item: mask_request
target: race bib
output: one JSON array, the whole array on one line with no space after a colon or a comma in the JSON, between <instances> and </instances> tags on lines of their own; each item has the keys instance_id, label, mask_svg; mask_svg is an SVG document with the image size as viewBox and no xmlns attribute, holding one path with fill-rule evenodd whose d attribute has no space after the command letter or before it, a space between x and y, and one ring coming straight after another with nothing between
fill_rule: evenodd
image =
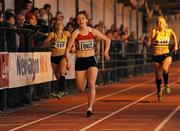
<instances>
[{"instance_id":1,"label":"race bib","mask_svg":"<svg viewBox=\"0 0 180 131\"><path fill-rule=\"evenodd\" d=\"M66 45L66 42L55 42L55 48L65 49Z\"/></svg>"},{"instance_id":2,"label":"race bib","mask_svg":"<svg viewBox=\"0 0 180 131\"><path fill-rule=\"evenodd\" d=\"M160 45L168 45L169 42L169 38L164 37L160 37L162 38L159 38L158 43Z\"/></svg>"},{"instance_id":3,"label":"race bib","mask_svg":"<svg viewBox=\"0 0 180 131\"><path fill-rule=\"evenodd\" d=\"M79 41L79 50L89 50L94 49L94 40L83 40Z\"/></svg>"}]
</instances>

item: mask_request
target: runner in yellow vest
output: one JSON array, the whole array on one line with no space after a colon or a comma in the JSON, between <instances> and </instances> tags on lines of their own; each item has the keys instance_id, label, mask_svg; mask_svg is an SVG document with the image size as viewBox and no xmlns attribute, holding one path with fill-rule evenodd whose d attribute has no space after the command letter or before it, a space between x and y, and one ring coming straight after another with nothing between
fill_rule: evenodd
<instances>
[{"instance_id":1,"label":"runner in yellow vest","mask_svg":"<svg viewBox=\"0 0 180 131\"><path fill-rule=\"evenodd\" d=\"M162 99L161 81L161 75L163 76L164 84L164 90L166 93L170 93L171 91L169 86L168 85L169 67L172 61L172 56L170 55L169 44L171 37L174 42L173 52L174 52L175 54L178 49L178 45L176 36L173 30L167 27L167 24L165 19L161 16L159 16L156 25L157 23L157 27L152 30L151 42L153 57L153 64L155 72L155 80L157 88L157 91L158 101L161 101Z\"/></svg>"},{"instance_id":2,"label":"runner in yellow vest","mask_svg":"<svg viewBox=\"0 0 180 131\"><path fill-rule=\"evenodd\" d=\"M51 59L52 67L56 77L59 82L59 86L58 91L53 95L59 98L60 97L63 95L64 95L65 89L65 79L66 67L65 50L67 44L68 38L70 35L70 33L66 31L63 31L63 24L61 20L56 20L56 21L53 26L54 30L54 32L49 33L48 37L43 41L42 46L42 47L46 47L51 46Z\"/></svg>"}]
</instances>

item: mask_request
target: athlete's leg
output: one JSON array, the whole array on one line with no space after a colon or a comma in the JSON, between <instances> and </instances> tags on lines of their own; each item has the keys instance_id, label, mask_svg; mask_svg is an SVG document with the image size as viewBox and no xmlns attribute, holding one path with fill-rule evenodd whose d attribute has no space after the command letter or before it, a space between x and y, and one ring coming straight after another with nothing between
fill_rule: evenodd
<instances>
[{"instance_id":1,"label":"athlete's leg","mask_svg":"<svg viewBox=\"0 0 180 131\"><path fill-rule=\"evenodd\" d=\"M51 65L53 70L53 74L54 73L57 80L58 80L59 77L58 64L56 64L52 63ZM51 94L53 97L57 97L57 94L59 90L57 85L55 84L53 87L53 93Z\"/></svg>"},{"instance_id":2,"label":"athlete's leg","mask_svg":"<svg viewBox=\"0 0 180 131\"><path fill-rule=\"evenodd\" d=\"M96 67L90 67L87 72L88 87L88 110L92 111L93 105L95 100L96 92L95 85L97 77L98 72L98 68Z\"/></svg>"},{"instance_id":3,"label":"athlete's leg","mask_svg":"<svg viewBox=\"0 0 180 131\"><path fill-rule=\"evenodd\" d=\"M168 58L164 58L166 59L164 60L162 65L163 75L164 83L165 87L165 91L166 93L170 93L170 88L168 86L169 70L169 68L172 61L172 57L166 57Z\"/></svg>"},{"instance_id":4,"label":"athlete's leg","mask_svg":"<svg viewBox=\"0 0 180 131\"><path fill-rule=\"evenodd\" d=\"M59 82L59 91L61 92L65 92L66 89L65 88L66 86L65 81L66 67L66 59L65 58L61 59L61 61L59 63L59 68L58 66L59 73L60 75L58 80Z\"/></svg>"},{"instance_id":5,"label":"athlete's leg","mask_svg":"<svg viewBox=\"0 0 180 131\"><path fill-rule=\"evenodd\" d=\"M58 68L58 64L51 63L52 68L56 78L57 80L59 76Z\"/></svg>"},{"instance_id":6,"label":"athlete's leg","mask_svg":"<svg viewBox=\"0 0 180 131\"><path fill-rule=\"evenodd\" d=\"M87 71L85 70L81 71L75 71L75 74L76 86L77 87L79 91L83 92L85 89L87 81Z\"/></svg>"},{"instance_id":7,"label":"athlete's leg","mask_svg":"<svg viewBox=\"0 0 180 131\"><path fill-rule=\"evenodd\" d=\"M160 102L162 98L161 87L161 80L162 82L161 77L162 68L161 64L157 63L158 62L153 62L154 69L155 75L155 81L157 89L158 102L159 100Z\"/></svg>"}]
</instances>

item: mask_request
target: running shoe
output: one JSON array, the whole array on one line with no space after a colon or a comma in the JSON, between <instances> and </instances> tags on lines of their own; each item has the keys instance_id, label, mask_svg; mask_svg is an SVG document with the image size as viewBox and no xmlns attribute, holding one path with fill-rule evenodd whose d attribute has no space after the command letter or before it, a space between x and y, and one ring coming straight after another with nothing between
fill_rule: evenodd
<instances>
[{"instance_id":1,"label":"running shoe","mask_svg":"<svg viewBox=\"0 0 180 131\"><path fill-rule=\"evenodd\" d=\"M167 85L165 85L164 90L164 91L166 94L170 94L171 92L171 90L169 86Z\"/></svg>"},{"instance_id":2,"label":"running shoe","mask_svg":"<svg viewBox=\"0 0 180 131\"><path fill-rule=\"evenodd\" d=\"M89 110L86 112L87 116L88 117L92 117L90 116L95 114L91 113L93 112Z\"/></svg>"},{"instance_id":3,"label":"running shoe","mask_svg":"<svg viewBox=\"0 0 180 131\"><path fill-rule=\"evenodd\" d=\"M55 97L56 97L56 93L51 93L50 96Z\"/></svg>"},{"instance_id":4,"label":"running shoe","mask_svg":"<svg viewBox=\"0 0 180 131\"><path fill-rule=\"evenodd\" d=\"M162 102L162 92L160 91L161 92L157 92L157 94L158 102Z\"/></svg>"},{"instance_id":5,"label":"running shoe","mask_svg":"<svg viewBox=\"0 0 180 131\"><path fill-rule=\"evenodd\" d=\"M58 98L58 99L63 97L65 94L64 92L60 92L60 91L56 93L56 98Z\"/></svg>"}]
</instances>

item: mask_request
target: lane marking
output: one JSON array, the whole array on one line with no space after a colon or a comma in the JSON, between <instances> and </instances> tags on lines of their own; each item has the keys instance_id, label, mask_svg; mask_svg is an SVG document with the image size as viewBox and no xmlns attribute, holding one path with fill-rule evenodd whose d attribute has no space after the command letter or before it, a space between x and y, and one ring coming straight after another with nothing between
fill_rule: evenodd
<instances>
[{"instance_id":1,"label":"lane marking","mask_svg":"<svg viewBox=\"0 0 180 131\"><path fill-rule=\"evenodd\" d=\"M25 130L28 131L67 131L69 129L27 129L29 130Z\"/></svg>"},{"instance_id":2,"label":"lane marking","mask_svg":"<svg viewBox=\"0 0 180 131\"><path fill-rule=\"evenodd\" d=\"M176 107L164 120L156 127L154 131L160 131L161 128L173 117L176 113L177 112L180 110L180 105Z\"/></svg>"},{"instance_id":3,"label":"lane marking","mask_svg":"<svg viewBox=\"0 0 180 131\"><path fill-rule=\"evenodd\" d=\"M141 123L137 124L129 123L126 123L122 124L110 124L108 125L117 126L123 125L132 126L138 126L149 125L146 123Z\"/></svg>"},{"instance_id":4,"label":"lane marking","mask_svg":"<svg viewBox=\"0 0 180 131\"><path fill-rule=\"evenodd\" d=\"M84 103L79 105L78 105L68 109L58 112L42 118L36 120L25 124L9 130L10 131L14 131L18 129L21 129L22 128L33 124L47 119L58 115L72 110L85 105L88 103ZM155 80L150 80L146 82L144 82L140 84L135 85L128 88L123 89L119 91L117 91L113 93L106 95L96 99L95 101L100 100L107 97L121 93L129 90L143 85L151 82Z\"/></svg>"},{"instance_id":5,"label":"lane marking","mask_svg":"<svg viewBox=\"0 0 180 131\"><path fill-rule=\"evenodd\" d=\"M99 130L106 131L140 131L140 129L126 129L128 128L124 129L118 129L120 128L116 129L101 129Z\"/></svg>"},{"instance_id":6,"label":"lane marking","mask_svg":"<svg viewBox=\"0 0 180 131\"><path fill-rule=\"evenodd\" d=\"M116 114L124 110L133 105L134 105L140 101L146 98L147 98L152 95L156 93L156 91L153 91L153 92L143 97L142 97L139 99L127 105L122 108L121 108L118 110L114 112L113 112L110 114L96 121L81 129L78 131L84 131L96 125L97 124L98 124L103 121ZM175 81L168 85L171 85L180 81L180 79L179 79Z\"/></svg>"},{"instance_id":7,"label":"lane marking","mask_svg":"<svg viewBox=\"0 0 180 131\"><path fill-rule=\"evenodd\" d=\"M65 124L41 124L39 125L46 126L57 126L62 125L60 126L67 125L69 126L70 125L76 126L74 125L78 125L80 124L76 124L72 123L73 124L69 123L67 124L63 123Z\"/></svg>"}]
</instances>

